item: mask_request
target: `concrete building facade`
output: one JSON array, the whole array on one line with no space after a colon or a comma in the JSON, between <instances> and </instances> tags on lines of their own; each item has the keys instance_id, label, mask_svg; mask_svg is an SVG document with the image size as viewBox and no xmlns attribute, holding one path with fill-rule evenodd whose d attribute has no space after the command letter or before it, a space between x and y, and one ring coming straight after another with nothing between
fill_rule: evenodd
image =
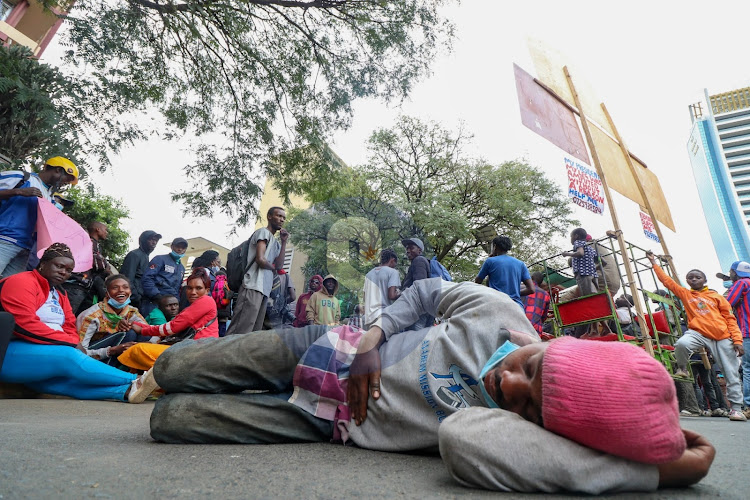
<instances>
[{"instance_id":1,"label":"concrete building facade","mask_svg":"<svg viewBox=\"0 0 750 500\"><path fill-rule=\"evenodd\" d=\"M15 44L23 45L29 48L36 58L40 58L62 24L64 15L69 11L73 4L73 0L66 2L61 2L61 7L45 10L41 4L35 0L0 0L0 44L6 45Z\"/></svg>"},{"instance_id":2,"label":"concrete building facade","mask_svg":"<svg viewBox=\"0 0 750 500\"><path fill-rule=\"evenodd\" d=\"M692 127L687 147L700 199L714 247L723 270L727 270L736 259L750 261L750 237L748 233L750 222L750 87L719 94L711 95L705 90L705 103L697 103L690 106Z\"/></svg>"}]
</instances>

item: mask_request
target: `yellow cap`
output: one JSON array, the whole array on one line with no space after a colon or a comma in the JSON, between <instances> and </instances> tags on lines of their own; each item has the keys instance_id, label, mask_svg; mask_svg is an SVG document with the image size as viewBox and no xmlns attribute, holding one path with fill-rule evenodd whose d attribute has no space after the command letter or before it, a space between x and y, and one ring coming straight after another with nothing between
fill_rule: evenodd
<instances>
[{"instance_id":1,"label":"yellow cap","mask_svg":"<svg viewBox=\"0 0 750 500\"><path fill-rule=\"evenodd\" d=\"M74 185L78 184L79 172L77 166L73 162L66 158L59 156L48 159L44 164L50 166L63 168L66 173L74 177L74 180L70 183Z\"/></svg>"}]
</instances>

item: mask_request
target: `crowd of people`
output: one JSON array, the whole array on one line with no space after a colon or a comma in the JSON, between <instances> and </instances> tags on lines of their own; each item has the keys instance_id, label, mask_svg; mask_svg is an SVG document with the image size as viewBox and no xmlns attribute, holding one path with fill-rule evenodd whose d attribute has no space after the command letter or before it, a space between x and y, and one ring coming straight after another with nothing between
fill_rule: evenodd
<instances>
[{"instance_id":1,"label":"crowd of people","mask_svg":"<svg viewBox=\"0 0 750 500\"><path fill-rule=\"evenodd\" d=\"M506 235L494 238L491 253L472 282L453 283L425 255L425 244L415 236L401 242L410 265L403 279L396 267L400 256L394 248L381 250L378 264L365 275L361 304L343 319L336 276L312 275L300 296L283 265L289 234L284 228L286 212L274 206L265 215L268 222L229 254L225 267L212 249L195 259L188 274L182 261L189 243L183 238L172 239L169 254L150 257L162 237L157 231L144 231L118 271L108 262L99 242L107 238L107 225L96 221L87 228L92 241L93 263L91 270L74 274L75 260L71 250L59 242L47 247L36 265L29 262L37 197L48 198L64 184L77 181L77 169L53 157L39 174L0 173L0 309L14 318L13 335L0 368L0 382L20 383L37 391L79 398L138 402L157 397L150 421L152 438L165 443L271 443L337 441L375 450L440 452L453 478L465 485L503 491L574 491L592 493L650 490L694 484L707 474L716 451L702 436L681 429L675 381L663 365L633 343L594 341L606 326L573 330L566 336L542 342L552 300L543 274L510 255L513 243ZM687 317L686 331L674 345L678 379L687 375L690 354L700 347L708 348L726 381L729 419L746 420L741 407L750 403L750 381L744 376L744 402L737 359L750 335L750 264L739 263L729 272L734 282L727 299L705 287L705 275L696 269L687 274L688 289L680 286L661 270L653 255L648 255L660 281L683 304ZM583 228L572 231L570 258L577 287L569 294L588 295L600 292L599 278L613 269ZM632 296L617 297L617 318L624 327L632 324Z\"/></svg>"}]
</instances>

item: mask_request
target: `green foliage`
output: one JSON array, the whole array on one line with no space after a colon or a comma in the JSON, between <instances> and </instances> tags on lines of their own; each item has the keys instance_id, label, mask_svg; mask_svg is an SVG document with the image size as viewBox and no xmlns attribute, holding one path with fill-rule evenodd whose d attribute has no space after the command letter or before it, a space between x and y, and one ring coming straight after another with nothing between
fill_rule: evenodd
<instances>
[{"instance_id":1,"label":"green foliage","mask_svg":"<svg viewBox=\"0 0 750 500\"><path fill-rule=\"evenodd\" d=\"M342 317L348 316L362 295L365 274L378 264L381 249L392 248L400 255L400 269L404 275L409 264L401 240L418 233L407 215L402 211L373 197L335 197L314 205L309 209L294 216L286 225L294 245L308 255L308 260L303 270L307 279L316 274L324 276L331 273L338 279L340 286L338 297L343 300L342 305Z\"/></svg>"},{"instance_id":2,"label":"green foliage","mask_svg":"<svg viewBox=\"0 0 750 500\"><path fill-rule=\"evenodd\" d=\"M521 160L509 161L495 166L481 159L466 158L461 149L472 139L461 128L456 132L451 132L434 123L426 123L414 118L402 117L393 128L377 130L370 138L370 160L364 168L368 181L379 198L401 208L427 236L437 257L453 274L455 279L473 279L494 235L503 233L514 241L513 255L529 263L560 251L552 242L555 235L564 235L569 227L578 222L570 218L573 211L560 189L538 169Z\"/></svg>"},{"instance_id":3,"label":"green foliage","mask_svg":"<svg viewBox=\"0 0 750 500\"><path fill-rule=\"evenodd\" d=\"M113 116L159 110L161 123L142 120L138 132L170 138L192 134L202 141L196 149L195 161L185 169L200 188L174 194L174 199L196 204L204 216L220 210L234 217L241 226L250 222L255 214L253 202L259 196L258 178L265 171L278 180L288 179L284 173L305 171L310 177L325 177L333 174L329 163L309 159L327 155L324 145L334 131L349 127L355 99L374 98L397 102L407 96L415 82L429 72L429 65L438 50L449 50L454 27L440 16L437 9L448 0L193 0L180 1L122 0L78 0L70 13L64 42L70 46L66 65L101 94L101 106ZM280 154L311 147L317 155L290 154L283 165L277 161ZM287 196L294 186L281 182L282 195ZM219 147L207 146L218 137L226 138ZM61 0L43 0L46 6L57 5Z\"/></svg>"},{"instance_id":4,"label":"green foliage","mask_svg":"<svg viewBox=\"0 0 750 500\"><path fill-rule=\"evenodd\" d=\"M128 251L128 235L120 226L121 220L129 217L130 213L121 200L105 195L98 195L93 187L89 185L87 188L71 187L65 192L65 197L76 201L73 206L65 210L66 214L85 228L92 222L97 221L106 223L108 227L108 239L102 242L102 249L109 262L119 269L122 262Z\"/></svg>"},{"instance_id":5,"label":"green foliage","mask_svg":"<svg viewBox=\"0 0 750 500\"><path fill-rule=\"evenodd\" d=\"M122 144L139 136L136 132L120 125L119 121L110 114L117 111L108 107L107 100L99 96L99 90L94 83L79 79L67 77L57 69L39 62L25 46L12 45L8 47L0 46L0 154L7 156L16 167L23 163L41 164L47 158L60 155L71 159L84 174L90 158L98 159L100 163L107 164L109 151L117 152Z\"/></svg>"},{"instance_id":6,"label":"green foliage","mask_svg":"<svg viewBox=\"0 0 750 500\"><path fill-rule=\"evenodd\" d=\"M430 258L434 255L447 267L456 281L472 280L476 275L482 260L486 258L492 238L498 234L508 235L514 243L512 254L529 264L561 251L553 242L556 236L565 236L570 227L579 223L571 218L572 208L559 187L540 170L520 160L493 165L481 159L466 158L463 149L471 138L461 127L454 133L434 123L426 123L414 118L402 117L393 128L374 131L369 140L370 156L367 166L343 169L324 179L312 179L297 185L305 188L299 193L317 202L307 211L291 214L287 223L294 245L308 254L309 260L304 271L306 275L334 273L347 290L354 292L361 289L365 274L376 265L380 250L389 246L401 256L399 267L404 274L409 266L401 240L411 236L419 236L426 245L425 256Z\"/></svg>"},{"instance_id":7,"label":"green foliage","mask_svg":"<svg viewBox=\"0 0 750 500\"><path fill-rule=\"evenodd\" d=\"M79 148L77 130L69 125L65 100L75 93L74 85L57 70L36 60L28 48L18 45L0 46L0 153L9 158L15 166L30 160L42 160L50 156L60 155L74 159Z\"/></svg>"}]
</instances>

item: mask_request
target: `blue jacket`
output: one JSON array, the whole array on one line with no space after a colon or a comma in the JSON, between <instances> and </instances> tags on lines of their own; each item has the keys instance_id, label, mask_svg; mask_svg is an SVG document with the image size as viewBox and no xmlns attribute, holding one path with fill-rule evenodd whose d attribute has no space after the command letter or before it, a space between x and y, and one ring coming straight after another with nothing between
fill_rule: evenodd
<instances>
[{"instance_id":1,"label":"blue jacket","mask_svg":"<svg viewBox=\"0 0 750 500\"><path fill-rule=\"evenodd\" d=\"M33 237L36 229L38 199L34 197L14 196L0 203L0 239L14 244L25 249L30 249L35 241ZM0 173L0 190L13 189L18 182L23 180L23 172L7 171ZM49 187L44 184L36 174L31 174L28 179L18 188L38 187L46 200L50 199Z\"/></svg>"},{"instance_id":2,"label":"blue jacket","mask_svg":"<svg viewBox=\"0 0 750 500\"><path fill-rule=\"evenodd\" d=\"M151 260L147 269L142 278L143 292L144 297L152 300L159 295L172 295L179 298L180 288L185 270L184 266L173 258L170 254L156 256Z\"/></svg>"}]
</instances>

